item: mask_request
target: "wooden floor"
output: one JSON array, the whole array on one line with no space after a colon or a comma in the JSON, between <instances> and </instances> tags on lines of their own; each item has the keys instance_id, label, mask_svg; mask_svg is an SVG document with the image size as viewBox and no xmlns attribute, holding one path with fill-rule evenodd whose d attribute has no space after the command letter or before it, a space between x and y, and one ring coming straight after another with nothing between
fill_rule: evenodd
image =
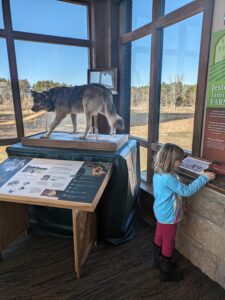
<instances>
[{"instance_id":1,"label":"wooden floor","mask_svg":"<svg viewBox=\"0 0 225 300\"><path fill-rule=\"evenodd\" d=\"M75 277L73 266L73 248L72 239L66 239L51 237L41 237L29 235L24 235L12 244L2 255L2 260L0 263L0 300L6 300L10 299L21 300L50 299L61 300L65 299L76 300L95 299L100 300L114 299L112 300L125 299L131 300L136 299L141 299L168 300L166 299L191 300L225 300L225 290L216 283L211 280L198 269L192 265L189 261L177 253L175 255L179 265L179 269L185 273L185 279L178 283L160 283L158 275L159 271L151 267L152 252L151 244L154 228L140 222L136 231L135 238L131 241L119 246L103 245L98 245L91 253L82 269L82 277L79 281Z\"/></svg>"}]
</instances>

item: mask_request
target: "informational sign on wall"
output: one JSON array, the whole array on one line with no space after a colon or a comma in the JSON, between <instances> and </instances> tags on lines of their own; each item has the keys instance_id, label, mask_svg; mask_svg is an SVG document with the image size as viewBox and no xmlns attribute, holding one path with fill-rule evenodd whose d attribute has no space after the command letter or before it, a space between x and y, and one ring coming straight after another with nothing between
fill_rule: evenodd
<instances>
[{"instance_id":1,"label":"informational sign on wall","mask_svg":"<svg viewBox=\"0 0 225 300\"><path fill-rule=\"evenodd\" d=\"M208 80L207 93L206 114L205 119L205 123L203 145L203 152L202 154L203 158L213 161L225 162L225 30L220 30L220 31L212 33L211 47L210 52L210 64Z\"/></svg>"}]
</instances>

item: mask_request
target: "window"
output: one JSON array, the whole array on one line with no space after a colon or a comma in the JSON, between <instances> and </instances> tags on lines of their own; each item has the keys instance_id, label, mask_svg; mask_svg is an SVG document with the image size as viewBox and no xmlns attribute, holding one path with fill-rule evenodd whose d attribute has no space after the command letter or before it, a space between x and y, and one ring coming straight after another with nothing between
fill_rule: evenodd
<instances>
[{"instance_id":1,"label":"window","mask_svg":"<svg viewBox=\"0 0 225 300\"><path fill-rule=\"evenodd\" d=\"M67 85L67 86L87 84L87 70L90 68L89 63L91 44L89 37L89 3L82 1L69 1L47 0L7 0L4 12L0 9L0 53L1 57L0 68L0 137L2 145L9 144L21 139L25 134L26 136L46 131L54 115L53 113L47 113L43 112L35 113L31 111L33 100L31 96L31 89L41 92L56 86ZM57 129L65 131L72 131L71 119L66 118ZM78 130L84 131L85 120L81 117L81 122L79 123ZM7 31L3 25L3 13L7 14L4 17L8 26ZM8 54L10 61L10 71L8 64ZM16 119L14 113L14 105L16 108ZM5 2L0 1L0 5ZM12 30L10 25L12 22ZM12 77L12 85L10 80Z\"/></svg>"},{"instance_id":2,"label":"window","mask_svg":"<svg viewBox=\"0 0 225 300\"><path fill-rule=\"evenodd\" d=\"M33 101L30 95L30 89L40 92L44 91L56 86L71 86L85 84L87 83L88 55L88 51L87 48L50 44L19 41L15 42L20 88L20 92L25 132L25 136L44 131L46 131L47 127L51 122L55 115L54 113L47 113L43 111L34 114L31 110ZM72 124L70 118L66 118L56 129L60 131L72 131Z\"/></svg>"},{"instance_id":3,"label":"window","mask_svg":"<svg viewBox=\"0 0 225 300\"><path fill-rule=\"evenodd\" d=\"M173 1L169 0L165 0L165 14L167 14L187 4L193 1L194 0L171 0Z\"/></svg>"},{"instance_id":4,"label":"window","mask_svg":"<svg viewBox=\"0 0 225 300\"><path fill-rule=\"evenodd\" d=\"M164 29L163 44L162 69L161 89L160 110L159 144L168 142L177 144L183 148L190 151L192 150L192 143L196 94L197 80L199 60L202 20L202 13L175 24Z\"/></svg>"},{"instance_id":5,"label":"window","mask_svg":"<svg viewBox=\"0 0 225 300\"><path fill-rule=\"evenodd\" d=\"M136 136L147 139L148 135L148 122L149 100L149 89L150 67L150 56L151 40L151 36L149 35L133 42L132 41L131 48L131 92L130 115L130 134Z\"/></svg>"},{"instance_id":6,"label":"window","mask_svg":"<svg viewBox=\"0 0 225 300\"><path fill-rule=\"evenodd\" d=\"M207 75L207 67L205 63L200 64L199 57L204 61L210 46L210 28L201 24L210 24L212 18L213 4L210 0L200 1L183 0L147 1L141 8L140 1L125 0L121 5L122 27L120 40L121 44L121 62L120 85L123 90L120 100L125 117L126 127L130 133L140 144L141 173L144 180L151 181L153 159L161 144L168 142L175 143L181 146L184 150L189 151L195 156L200 156L201 148L201 130L193 124L203 124L205 94L203 85L206 89ZM128 108L131 114L127 117ZM199 82L202 88L197 88ZM165 15L160 14L164 9ZM169 17L165 14L172 12ZM179 13L175 12L179 7ZM196 115L198 120L194 120Z\"/></svg>"},{"instance_id":7,"label":"window","mask_svg":"<svg viewBox=\"0 0 225 300\"><path fill-rule=\"evenodd\" d=\"M8 56L7 54L6 43L5 39L0 38L0 54L1 58L0 63L0 135L1 139L6 138L4 139L15 137L17 136L15 120L15 115L13 103L12 93L11 86L11 82L9 74Z\"/></svg>"},{"instance_id":8,"label":"window","mask_svg":"<svg viewBox=\"0 0 225 300\"><path fill-rule=\"evenodd\" d=\"M12 17L12 22L13 30L25 32L29 32L33 33L50 35L73 38L88 39L87 12L87 7L83 5L79 5L71 3L65 1L45 0L10 0L11 11Z\"/></svg>"},{"instance_id":9,"label":"window","mask_svg":"<svg viewBox=\"0 0 225 300\"><path fill-rule=\"evenodd\" d=\"M152 21L152 1L150 0L132 0L132 31L149 23Z\"/></svg>"},{"instance_id":10,"label":"window","mask_svg":"<svg viewBox=\"0 0 225 300\"><path fill-rule=\"evenodd\" d=\"M143 177L146 181L147 177L147 149L143 147L140 147L140 165L142 179Z\"/></svg>"}]
</instances>

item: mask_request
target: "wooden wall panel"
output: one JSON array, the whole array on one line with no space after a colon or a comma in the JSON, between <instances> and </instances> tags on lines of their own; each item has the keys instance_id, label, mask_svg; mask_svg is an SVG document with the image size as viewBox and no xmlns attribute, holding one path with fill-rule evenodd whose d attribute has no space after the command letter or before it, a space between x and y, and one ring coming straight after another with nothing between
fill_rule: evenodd
<instances>
[{"instance_id":1,"label":"wooden wall panel","mask_svg":"<svg viewBox=\"0 0 225 300\"><path fill-rule=\"evenodd\" d=\"M5 248L27 229L28 229L29 225L28 214L28 210L26 205L17 204L4 202L0 202L0 251L4 250Z\"/></svg>"}]
</instances>

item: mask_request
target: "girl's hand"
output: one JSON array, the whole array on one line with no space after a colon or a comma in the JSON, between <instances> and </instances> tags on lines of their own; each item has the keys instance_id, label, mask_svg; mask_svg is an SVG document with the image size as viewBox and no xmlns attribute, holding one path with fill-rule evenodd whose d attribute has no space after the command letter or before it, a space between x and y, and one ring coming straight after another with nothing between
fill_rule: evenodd
<instances>
[{"instance_id":1,"label":"girl's hand","mask_svg":"<svg viewBox=\"0 0 225 300\"><path fill-rule=\"evenodd\" d=\"M210 182L210 180L214 180L216 176L217 175L213 172L203 172L202 174L206 176Z\"/></svg>"}]
</instances>

